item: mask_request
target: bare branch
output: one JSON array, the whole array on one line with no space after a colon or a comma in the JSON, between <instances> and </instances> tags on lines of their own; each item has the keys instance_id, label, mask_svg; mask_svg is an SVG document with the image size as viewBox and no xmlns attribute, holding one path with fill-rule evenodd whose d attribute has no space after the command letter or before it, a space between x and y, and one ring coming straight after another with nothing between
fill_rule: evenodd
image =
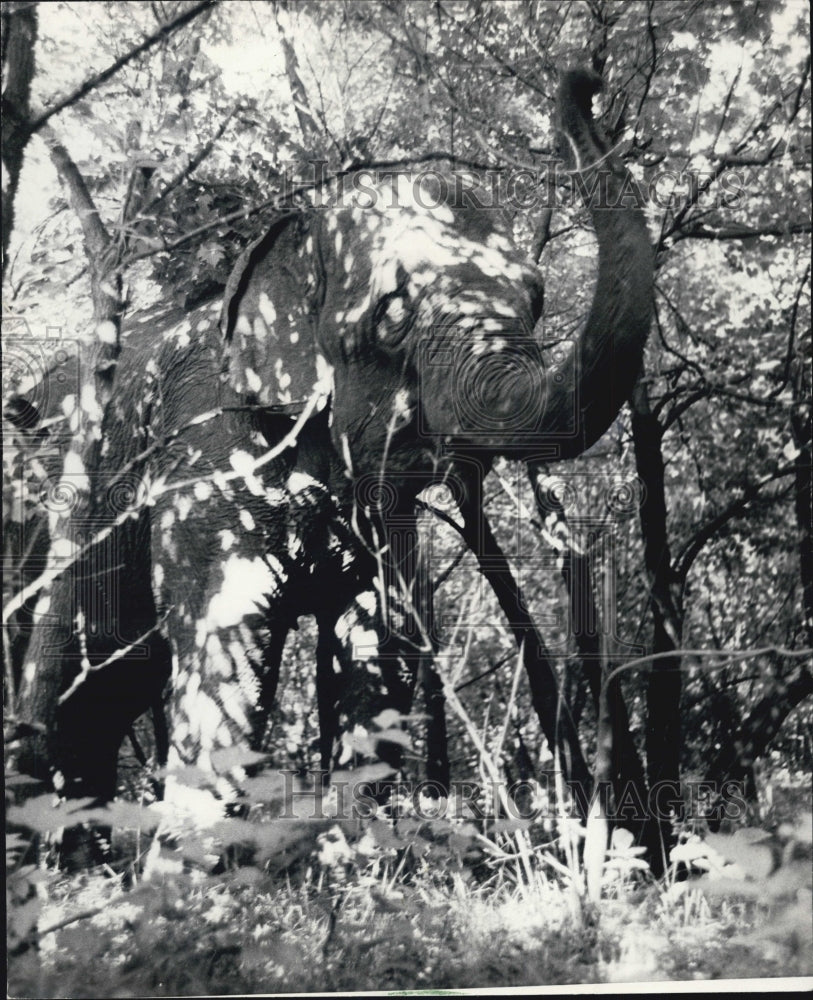
<instances>
[{"instance_id":1,"label":"bare branch","mask_svg":"<svg viewBox=\"0 0 813 1000\"><path fill-rule=\"evenodd\" d=\"M745 240L758 238L766 236L785 236L795 234L810 233L813 227L809 221L792 223L769 225L762 227L752 227L741 225L736 225L725 228L712 229L702 225L698 225L690 229L679 230L671 237L675 243L685 239L702 239L718 241L725 240Z\"/></svg>"},{"instance_id":2,"label":"bare branch","mask_svg":"<svg viewBox=\"0 0 813 1000\"><path fill-rule=\"evenodd\" d=\"M683 549L675 564L675 576L681 584L685 581L690 568L704 546L731 520L740 515L749 504L761 498L761 491L769 484L794 473L795 466L784 466L746 490L743 496L733 501L697 531Z\"/></svg>"}]
</instances>

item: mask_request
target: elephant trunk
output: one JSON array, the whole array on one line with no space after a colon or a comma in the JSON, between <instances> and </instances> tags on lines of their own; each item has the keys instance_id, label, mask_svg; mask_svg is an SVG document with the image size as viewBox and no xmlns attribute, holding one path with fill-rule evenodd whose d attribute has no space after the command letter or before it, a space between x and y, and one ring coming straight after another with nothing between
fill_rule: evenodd
<instances>
[{"instance_id":1,"label":"elephant trunk","mask_svg":"<svg viewBox=\"0 0 813 1000\"><path fill-rule=\"evenodd\" d=\"M576 456L588 448L607 430L631 392L640 369L652 311L654 257L641 207L642 195L628 171L597 130L591 111L592 96L601 88L600 77L585 71L568 71L562 78L559 93L559 117L566 158L573 171L573 183L589 206L598 241L599 255L597 284L587 324L570 357L558 368L544 372L544 403L534 446L558 444L561 459ZM524 407L540 409L532 394L539 392L538 379L530 378L517 394ZM532 458L534 447L522 448Z\"/></svg>"}]
</instances>

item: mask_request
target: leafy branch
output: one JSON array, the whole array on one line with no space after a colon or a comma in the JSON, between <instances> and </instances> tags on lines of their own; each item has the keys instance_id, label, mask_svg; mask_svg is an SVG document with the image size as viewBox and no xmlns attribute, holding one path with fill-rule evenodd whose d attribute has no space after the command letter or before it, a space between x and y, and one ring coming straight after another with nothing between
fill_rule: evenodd
<instances>
[{"instance_id":1,"label":"leafy branch","mask_svg":"<svg viewBox=\"0 0 813 1000\"><path fill-rule=\"evenodd\" d=\"M138 45L117 59L102 71L86 80L72 92L47 110L43 112L25 126L29 135L36 134L51 118L77 102L96 89L116 74L119 70L193 20L206 11L216 7L220 0L201 0L197 4L183 11L170 21L160 27Z\"/></svg>"}]
</instances>

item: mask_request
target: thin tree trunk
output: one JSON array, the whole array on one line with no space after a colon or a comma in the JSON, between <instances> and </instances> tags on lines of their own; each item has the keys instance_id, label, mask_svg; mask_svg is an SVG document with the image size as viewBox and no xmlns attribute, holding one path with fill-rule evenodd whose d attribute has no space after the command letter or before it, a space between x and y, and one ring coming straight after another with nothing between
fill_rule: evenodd
<instances>
[{"instance_id":1,"label":"thin tree trunk","mask_svg":"<svg viewBox=\"0 0 813 1000\"><path fill-rule=\"evenodd\" d=\"M284 54L286 71L291 92L292 100L302 135L303 142L306 148L312 149L321 134L321 130L311 114L307 93L301 78L298 61L294 47L280 17L280 10L289 15L289 5L283 0L275 11L275 18Z\"/></svg>"},{"instance_id":2,"label":"thin tree trunk","mask_svg":"<svg viewBox=\"0 0 813 1000\"><path fill-rule=\"evenodd\" d=\"M652 652L659 653L674 651L679 647L681 622L670 591L671 558L668 540L663 457L661 449L662 431L656 416L651 412L644 384L640 382L634 395L632 425L637 473L644 489L640 510L645 566L650 589L654 628ZM679 705L681 687L680 656L656 660L651 671L647 695L648 718L647 727L647 769L650 786L661 780L677 780L679 775L680 724Z\"/></svg>"},{"instance_id":3,"label":"thin tree trunk","mask_svg":"<svg viewBox=\"0 0 813 1000\"><path fill-rule=\"evenodd\" d=\"M80 369L82 380L75 404L79 409L79 425L65 457L64 489L72 496L72 501L49 517L50 546L49 561L63 560L66 568L41 595L51 622L35 628L26 658L17 707L20 719L44 724L46 732L22 743L20 768L41 777L57 758L54 737L58 698L66 682L65 667L69 654L77 670L82 651L74 631L75 617L85 603L81 590L95 586L92 574L75 564L75 552L85 540L83 526L88 520L93 502L89 473L96 468L102 441L102 424L105 408L111 398L119 349L121 306L119 295L121 280L110 252L111 240L77 166L48 123L40 129L71 204L82 224L86 254L90 265L91 291L94 307L94 338L80 345Z\"/></svg>"},{"instance_id":4,"label":"thin tree trunk","mask_svg":"<svg viewBox=\"0 0 813 1000\"><path fill-rule=\"evenodd\" d=\"M794 503L797 527L805 643L808 648L813 647L813 526L811 522L813 515L813 453L811 448L809 359L801 346L797 346L797 355L794 361L793 394L794 400L791 422L791 428L794 442L798 451L794 461L795 486Z\"/></svg>"},{"instance_id":5,"label":"thin tree trunk","mask_svg":"<svg viewBox=\"0 0 813 1000\"><path fill-rule=\"evenodd\" d=\"M611 747L612 757L609 771L616 805L622 801L626 791L633 790L642 803L647 801L647 783L643 765L629 727L629 717L619 675L604 685L603 675L612 671L612 663L609 655L602 669L601 635L593 585L593 577L589 557L568 544L563 550L562 574L568 593L571 612L571 630L598 717L601 710L601 697L605 698L612 738L607 740L606 746ZM638 840L641 835L641 823L632 818L624 818L624 824L631 827Z\"/></svg>"},{"instance_id":6,"label":"thin tree trunk","mask_svg":"<svg viewBox=\"0 0 813 1000\"><path fill-rule=\"evenodd\" d=\"M632 398L632 427L636 469L643 488L640 510L641 529L644 545L644 561L650 592L653 621L652 653L668 653L679 649L682 622L671 593L672 566L668 538L661 425L651 410L644 382L639 380ZM681 726L680 705L682 685L681 658L676 654L653 662L647 686L647 722L646 739L647 777L650 790L663 781L678 787L680 775ZM670 824L651 816L651 826L657 826L662 849L651 857L656 873L664 860L671 837Z\"/></svg>"},{"instance_id":7,"label":"thin tree trunk","mask_svg":"<svg viewBox=\"0 0 813 1000\"><path fill-rule=\"evenodd\" d=\"M787 717L794 708L813 693L813 674L803 667L792 680L780 684L756 703L740 726L727 740L709 766L706 777L709 782L713 782L718 794L722 793L726 781L746 781L755 761L765 753L769 745L779 732Z\"/></svg>"},{"instance_id":8,"label":"thin tree trunk","mask_svg":"<svg viewBox=\"0 0 813 1000\"><path fill-rule=\"evenodd\" d=\"M417 613L423 624L424 637L430 641L433 648L432 653L426 653L424 641L418 667L419 682L421 687L427 719L426 736L426 779L436 783L448 794L450 778L446 705L442 681L435 667L433 655L437 646L436 625L434 611L434 593L428 556L428 546L425 539L421 540L419 535L416 573L413 602Z\"/></svg>"},{"instance_id":9,"label":"thin tree trunk","mask_svg":"<svg viewBox=\"0 0 813 1000\"><path fill-rule=\"evenodd\" d=\"M35 70L35 46L37 34L37 4L24 2L4 4L2 14L2 63L5 86L3 91L2 148L4 182L2 196L2 272L5 277L9 244L14 222L14 205L25 149L30 136L29 123L29 109L31 85Z\"/></svg>"},{"instance_id":10,"label":"thin tree trunk","mask_svg":"<svg viewBox=\"0 0 813 1000\"><path fill-rule=\"evenodd\" d=\"M512 573L508 560L500 547L482 510L480 488L472 489L476 496L468 495L460 506L464 522L462 533L478 561L481 571L488 581L505 615L518 647L523 650L524 665L528 676L533 705L551 750L558 748L562 753L566 779L578 792L579 806L584 806L589 799L592 782L573 721L563 707L556 670L542 637L528 611L525 599Z\"/></svg>"},{"instance_id":11,"label":"thin tree trunk","mask_svg":"<svg viewBox=\"0 0 813 1000\"><path fill-rule=\"evenodd\" d=\"M596 904L600 901L603 869L609 841L608 802L614 783L614 761L616 754L607 678L609 673L609 638L605 621L599 642L599 660L596 664L599 676L599 691L596 709L596 756L594 774L594 793L586 823L584 851L584 862L589 900ZM612 575L612 567L605 563L601 571L604 592L608 594L615 589L615 581Z\"/></svg>"}]
</instances>

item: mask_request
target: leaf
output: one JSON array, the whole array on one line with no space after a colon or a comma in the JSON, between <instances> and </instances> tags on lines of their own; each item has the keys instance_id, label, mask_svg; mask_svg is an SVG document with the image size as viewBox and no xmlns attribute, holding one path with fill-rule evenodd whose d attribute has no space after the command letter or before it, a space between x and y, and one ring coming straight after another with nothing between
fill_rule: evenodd
<instances>
[{"instance_id":1,"label":"leaf","mask_svg":"<svg viewBox=\"0 0 813 1000\"><path fill-rule=\"evenodd\" d=\"M677 844L670 852L670 860L674 863L684 862L685 863L692 863L703 859L706 863L704 867L708 870L709 864L707 859L712 850L702 841L698 839L693 839L686 842ZM719 858L719 863L722 864L722 858Z\"/></svg>"},{"instance_id":2,"label":"leaf","mask_svg":"<svg viewBox=\"0 0 813 1000\"><path fill-rule=\"evenodd\" d=\"M612 848L618 851L622 851L633 846L634 840L634 836L632 832L622 827L617 827L612 831L611 842Z\"/></svg>"},{"instance_id":3,"label":"leaf","mask_svg":"<svg viewBox=\"0 0 813 1000\"><path fill-rule=\"evenodd\" d=\"M11 787L35 784L43 785L46 783L41 780L24 774L11 774L5 776L5 783L6 787Z\"/></svg>"},{"instance_id":4,"label":"leaf","mask_svg":"<svg viewBox=\"0 0 813 1000\"><path fill-rule=\"evenodd\" d=\"M732 833L731 838L736 842L748 844L758 843L771 839L771 835L768 831L755 827L739 827ZM707 834L707 842L712 837L722 835L712 834Z\"/></svg>"},{"instance_id":5,"label":"leaf","mask_svg":"<svg viewBox=\"0 0 813 1000\"><path fill-rule=\"evenodd\" d=\"M405 846L405 841L396 831L391 824L385 821L373 822L368 829L378 847L385 849L400 850Z\"/></svg>"},{"instance_id":6,"label":"leaf","mask_svg":"<svg viewBox=\"0 0 813 1000\"><path fill-rule=\"evenodd\" d=\"M713 881L724 880L741 881L745 881L747 877L746 870L740 865L735 863L725 865L720 869L710 871L709 878Z\"/></svg>"},{"instance_id":7,"label":"leaf","mask_svg":"<svg viewBox=\"0 0 813 1000\"><path fill-rule=\"evenodd\" d=\"M449 836L448 843L450 849L457 852L462 853L469 849L476 840L478 832L472 824L465 823L459 828L454 830Z\"/></svg>"},{"instance_id":8,"label":"leaf","mask_svg":"<svg viewBox=\"0 0 813 1000\"><path fill-rule=\"evenodd\" d=\"M217 777L213 772L207 771L195 765L186 765L179 768L161 768L157 773L159 778L171 778L179 784L189 788L211 788L216 784Z\"/></svg>"},{"instance_id":9,"label":"leaf","mask_svg":"<svg viewBox=\"0 0 813 1000\"><path fill-rule=\"evenodd\" d=\"M231 885L251 887L255 887L265 879L265 874L258 868L254 866L242 866L229 873L228 877L224 877L224 881Z\"/></svg>"},{"instance_id":10,"label":"leaf","mask_svg":"<svg viewBox=\"0 0 813 1000\"><path fill-rule=\"evenodd\" d=\"M412 743L409 734L403 730L392 728L379 732L373 733L370 737L374 744L380 742L387 742L396 744L408 749L412 749Z\"/></svg>"},{"instance_id":11,"label":"leaf","mask_svg":"<svg viewBox=\"0 0 813 1000\"><path fill-rule=\"evenodd\" d=\"M743 830L732 836L710 833L706 835L706 843L728 861L736 864L752 878L765 878L774 868L773 854L770 846L760 844L758 841L768 836L764 831L754 830L747 831Z\"/></svg>"},{"instance_id":12,"label":"leaf","mask_svg":"<svg viewBox=\"0 0 813 1000\"><path fill-rule=\"evenodd\" d=\"M339 763L343 763L355 753L364 756L374 756L374 745L372 737L365 731L342 732L341 740L344 750Z\"/></svg>"},{"instance_id":13,"label":"leaf","mask_svg":"<svg viewBox=\"0 0 813 1000\"><path fill-rule=\"evenodd\" d=\"M91 814L89 820L116 827L145 830L154 829L160 824L161 816L148 805L141 805L123 800L108 803L105 807L87 811Z\"/></svg>"},{"instance_id":14,"label":"leaf","mask_svg":"<svg viewBox=\"0 0 813 1000\"><path fill-rule=\"evenodd\" d=\"M248 801L255 803L269 803L283 799L288 792L296 790L293 786L289 788L288 779L284 775L274 773L259 775L245 780L240 783L240 787Z\"/></svg>"},{"instance_id":15,"label":"leaf","mask_svg":"<svg viewBox=\"0 0 813 1000\"><path fill-rule=\"evenodd\" d=\"M10 807L7 813L7 819L9 823L21 825L40 833L47 833L56 831L63 827L72 825L75 821L68 815L63 803L56 799L55 795L51 793L28 799L23 805ZM83 800L76 800L73 804L81 808L83 802L86 806L95 800L88 798Z\"/></svg>"},{"instance_id":16,"label":"leaf","mask_svg":"<svg viewBox=\"0 0 813 1000\"><path fill-rule=\"evenodd\" d=\"M260 753L239 747L230 747L213 751L210 756L212 765L216 772L223 774L234 768L252 766L268 759L268 754Z\"/></svg>"},{"instance_id":17,"label":"leaf","mask_svg":"<svg viewBox=\"0 0 813 1000\"><path fill-rule=\"evenodd\" d=\"M395 726L402 720L403 716L399 712L394 709L385 709L370 721L380 730L391 728Z\"/></svg>"},{"instance_id":18,"label":"leaf","mask_svg":"<svg viewBox=\"0 0 813 1000\"><path fill-rule=\"evenodd\" d=\"M779 836L784 839L792 839L805 844L809 844L813 843L813 814L809 812L801 814L795 823L785 823L780 826L778 832Z\"/></svg>"},{"instance_id":19,"label":"leaf","mask_svg":"<svg viewBox=\"0 0 813 1000\"><path fill-rule=\"evenodd\" d=\"M648 863L640 858L632 857L619 857L610 859L605 862L605 868L625 872L634 870L649 871L650 867Z\"/></svg>"},{"instance_id":20,"label":"leaf","mask_svg":"<svg viewBox=\"0 0 813 1000\"><path fill-rule=\"evenodd\" d=\"M222 261L225 255L223 248L218 243L212 242L206 242L197 250L197 257L206 263L213 269Z\"/></svg>"},{"instance_id":21,"label":"leaf","mask_svg":"<svg viewBox=\"0 0 813 1000\"><path fill-rule=\"evenodd\" d=\"M764 889L756 883L743 880L719 876L715 877L706 875L698 879L695 885L703 891L706 896L727 898L732 897L741 897L753 899L761 898Z\"/></svg>"},{"instance_id":22,"label":"leaf","mask_svg":"<svg viewBox=\"0 0 813 1000\"><path fill-rule=\"evenodd\" d=\"M51 793L27 800L22 806L12 806L7 813L9 822L22 825L41 833L53 832L62 828L86 823L145 830L157 827L161 816L150 807L123 801L112 802L105 806L89 807L94 799L88 798L55 804L55 798Z\"/></svg>"},{"instance_id":23,"label":"leaf","mask_svg":"<svg viewBox=\"0 0 813 1000\"><path fill-rule=\"evenodd\" d=\"M6 851L8 852L16 850L27 846L29 842L28 839L17 833L9 830L6 835Z\"/></svg>"},{"instance_id":24,"label":"leaf","mask_svg":"<svg viewBox=\"0 0 813 1000\"><path fill-rule=\"evenodd\" d=\"M701 870L709 872L713 870L718 871L720 870L720 866L705 857L694 857L691 862L692 866Z\"/></svg>"},{"instance_id":25,"label":"leaf","mask_svg":"<svg viewBox=\"0 0 813 1000\"><path fill-rule=\"evenodd\" d=\"M394 774L395 770L392 766L382 762L378 762L348 770L335 772L331 777L330 783L336 785L340 784L353 787L363 784L373 784Z\"/></svg>"},{"instance_id":26,"label":"leaf","mask_svg":"<svg viewBox=\"0 0 813 1000\"><path fill-rule=\"evenodd\" d=\"M217 855L213 853L211 846L206 844L200 837L185 832L180 843L179 852L183 860L204 869L211 869L217 859Z\"/></svg>"},{"instance_id":27,"label":"leaf","mask_svg":"<svg viewBox=\"0 0 813 1000\"><path fill-rule=\"evenodd\" d=\"M26 937L35 926L40 915L41 903L37 897L33 897L20 905L12 906L9 911L8 917L10 936L19 941Z\"/></svg>"},{"instance_id":28,"label":"leaf","mask_svg":"<svg viewBox=\"0 0 813 1000\"><path fill-rule=\"evenodd\" d=\"M454 827L452 833L454 837L458 838L467 843L477 839L479 835L478 829L471 823L463 823L458 827Z\"/></svg>"},{"instance_id":29,"label":"leaf","mask_svg":"<svg viewBox=\"0 0 813 1000\"><path fill-rule=\"evenodd\" d=\"M644 846L632 846L622 850L617 850L609 849L607 852L607 856L613 858L631 859L645 854L648 849Z\"/></svg>"},{"instance_id":30,"label":"leaf","mask_svg":"<svg viewBox=\"0 0 813 1000\"><path fill-rule=\"evenodd\" d=\"M8 885L8 893L15 904L21 904L28 899L31 893L33 882L32 876L36 870L34 865L27 865L13 873Z\"/></svg>"},{"instance_id":31,"label":"leaf","mask_svg":"<svg viewBox=\"0 0 813 1000\"><path fill-rule=\"evenodd\" d=\"M494 833L512 833L527 829L533 824L531 818L496 818L491 824L491 828Z\"/></svg>"},{"instance_id":32,"label":"leaf","mask_svg":"<svg viewBox=\"0 0 813 1000\"><path fill-rule=\"evenodd\" d=\"M142 806L135 803L123 801L115 801L104 806L74 810L68 810L63 821L63 825L92 824L122 828L145 830L155 829L161 821L161 816L149 806Z\"/></svg>"}]
</instances>

